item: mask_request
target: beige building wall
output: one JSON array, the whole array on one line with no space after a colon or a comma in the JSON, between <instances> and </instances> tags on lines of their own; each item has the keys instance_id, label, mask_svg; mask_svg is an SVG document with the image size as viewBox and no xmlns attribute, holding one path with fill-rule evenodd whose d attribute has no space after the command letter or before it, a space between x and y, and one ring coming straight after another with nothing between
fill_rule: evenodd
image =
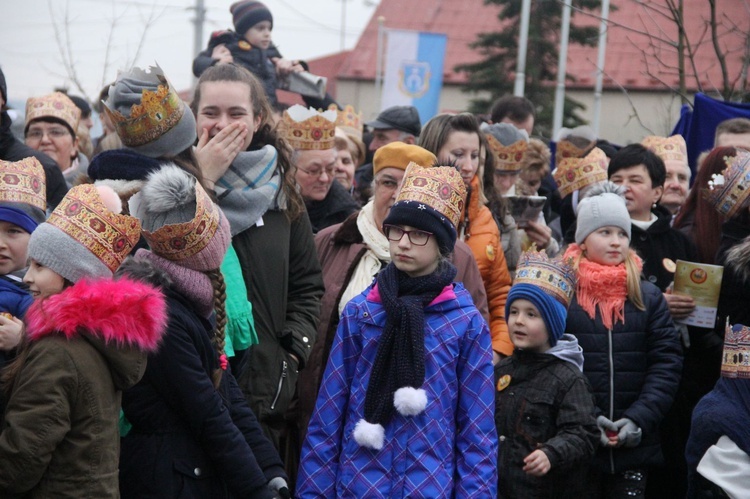
<instances>
[{"instance_id":1,"label":"beige building wall","mask_svg":"<svg viewBox=\"0 0 750 499\"><path fill-rule=\"evenodd\" d=\"M641 141L647 135L668 135L679 118L681 103L680 97L668 92L629 92L627 95L620 91L604 91L602 99L599 136L616 144L623 145ZM338 80L337 85L337 101L343 104L351 104L357 109L362 111L365 120L373 120L379 111L379 97L376 92L374 82L355 80ZM462 92L458 86L444 86L441 96L440 111L457 112L467 109L473 95ZM587 108L580 113L581 117L591 123L593 119L593 91L568 90L568 96L582 103Z\"/></svg>"}]
</instances>

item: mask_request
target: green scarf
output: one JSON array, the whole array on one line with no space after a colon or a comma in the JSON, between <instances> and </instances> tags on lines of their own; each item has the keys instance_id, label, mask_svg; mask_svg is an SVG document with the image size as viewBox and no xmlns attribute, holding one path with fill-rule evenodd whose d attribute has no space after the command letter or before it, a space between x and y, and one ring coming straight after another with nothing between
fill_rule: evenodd
<instances>
[{"instance_id":1,"label":"green scarf","mask_svg":"<svg viewBox=\"0 0 750 499\"><path fill-rule=\"evenodd\" d=\"M258 343L258 338L255 330L251 304L248 300L248 294L238 257L232 245L230 245L221 266L221 270L225 280L226 290L225 308L227 317L227 323L225 329L226 340L225 347L225 352L228 357L233 357L236 350L245 350L251 346Z\"/></svg>"}]
</instances>

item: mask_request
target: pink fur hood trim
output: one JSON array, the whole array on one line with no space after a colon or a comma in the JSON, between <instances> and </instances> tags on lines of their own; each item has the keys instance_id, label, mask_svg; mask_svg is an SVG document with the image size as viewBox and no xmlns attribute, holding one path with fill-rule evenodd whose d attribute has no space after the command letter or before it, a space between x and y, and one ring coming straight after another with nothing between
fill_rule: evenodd
<instances>
[{"instance_id":1,"label":"pink fur hood trim","mask_svg":"<svg viewBox=\"0 0 750 499\"><path fill-rule=\"evenodd\" d=\"M457 298L452 283L443 288L440 294L429 304L431 306L443 302L455 299ZM367 296L367 300L378 303L382 302L379 291L377 283L376 283L369 292Z\"/></svg>"},{"instance_id":2,"label":"pink fur hood trim","mask_svg":"<svg viewBox=\"0 0 750 499\"><path fill-rule=\"evenodd\" d=\"M53 334L62 334L69 339L85 332L90 335L101 339L106 343L115 342L120 345L133 346L146 351L156 351L167 324L167 311L165 299L160 290L148 284L126 278L115 280L108 279L91 281L83 280L57 294L46 299L36 300L29 309L25 318L27 335L31 341Z\"/></svg>"}]
</instances>

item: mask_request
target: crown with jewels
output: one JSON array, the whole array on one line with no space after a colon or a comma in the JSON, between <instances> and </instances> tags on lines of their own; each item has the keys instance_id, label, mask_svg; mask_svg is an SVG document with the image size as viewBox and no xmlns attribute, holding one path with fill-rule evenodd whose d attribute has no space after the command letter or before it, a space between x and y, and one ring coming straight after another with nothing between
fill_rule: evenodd
<instances>
[{"instance_id":1,"label":"crown with jewels","mask_svg":"<svg viewBox=\"0 0 750 499\"><path fill-rule=\"evenodd\" d=\"M524 140L519 140L506 147L491 134L487 133L485 136L488 142L489 148L493 153L496 161L495 170L511 173L520 172L528 149L528 141Z\"/></svg>"},{"instance_id":2,"label":"crown with jewels","mask_svg":"<svg viewBox=\"0 0 750 499\"><path fill-rule=\"evenodd\" d=\"M564 197L580 189L589 185L608 180L607 171L609 160L604 152L598 148L594 148L588 155L583 158L570 157L560 161L553 173L553 177L557 185L561 196Z\"/></svg>"},{"instance_id":3,"label":"crown with jewels","mask_svg":"<svg viewBox=\"0 0 750 499\"><path fill-rule=\"evenodd\" d=\"M180 121L185 111L185 105L165 76L159 65L150 68L148 73L139 68L133 68L126 76L152 87L156 87L156 92L143 88L140 104L132 104L129 117L124 115L119 111L111 109L108 103L104 102L105 111L114 124L118 135L126 147L136 147L153 142L177 125Z\"/></svg>"},{"instance_id":4,"label":"crown with jewels","mask_svg":"<svg viewBox=\"0 0 750 499\"><path fill-rule=\"evenodd\" d=\"M47 220L49 224L61 230L86 248L114 273L138 241L141 233L141 226L139 220L133 217L112 212L105 206L96 187L92 184L84 184L72 188L63 199Z\"/></svg>"},{"instance_id":5,"label":"crown with jewels","mask_svg":"<svg viewBox=\"0 0 750 499\"><path fill-rule=\"evenodd\" d=\"M15 162L0 161L0 202L23 203L39 208L42 212L46 212L46 179L43 167L37 158L31 156Z\"/></svg>"},{"instance_id":6,"label":"crown with jewels","mask_svg":"<svg viewBox=\"0 0 750 499\"><path fill-rule=\"evenodd\" d=\"M410 161L405 172L401 189L394 205L400 202L415 203L427 206L450 221L454 228L458 227L466 196L466 188L458 171L452 167L424 167Z\"/></svg>"},{"instance_id":7,"label":"crown with jewels","mask_svg":"<svg viewBox=\"0 0 750 499\"><path fill-rule=\"evenodd\" d=\"M291 147L297 150L325 150L334 148L334 142L337 113L333 110L319 112L312 108L306 108L300 105L295 105L284 111L282 119L282 128L285 139L290 143Z\"/></svg>"},{"instance_id":8,"label":"crown with jewels","mask_svg":"<svg viewBox=\"0 0 750 499\"><path fill-rule=\"evenodd\" d=\"M363 116L362 112L356 113L354 107L351 105L346 105L343 110L339 110L335 104L331 104L328 109L331 110L336 111L337 115L336 122L336 127L341 129L348 134L355 136L361 140L363 136Z\"/></svg>"},{"instance_id":9,"label":"crown with jewels","mask_svg":"<svg viewBox=\"0 0 750 499\"><path fill-rule=\"evenodd\" d=\"M706 199L722 214L729 218L733 216L742 208L748 205L748 200L750 196L750 153L738 150L737 156L725 159L728 166L721 174L714 174L709 182L708 188L703 193Z\"/></svg>"},{"instance_id":10,"label":"crown with jewels","mask_svg":"<svg viewBox=\"0 0 750 499\"><path fill-rule=\"evenodd\" d=\"M679 161L687 164L688 159L685 139L680 135L674 135L670 137L650 136L643 138L642 145L653 152L664 161Z\"/></svg>"},{"instance_id":11,"label":"crown with jewels","mask_svg":"<svg viewBox=\"0 0 750 499\"><path fill-rule=\"evenodd\" d=\"M81 112L80 110L68 96L60 92L55 92L51 94L39 97L32 97L27 100L26 107L26 127L33 120L41 118L55 118L60 120L66 124L72 131L74 135L78 128Z\"/></svg>"},{"instance_id":12,"label":"crown with jewels","mask_svg":"<svg viewBox=\"0 0 750 499\"><path fill-rule=\"evenodd\" d=\"M572 300L576 285L576 272L572 264L572 259L565 260L561 257L550 259L545 251L538 251L533 247L521 254L517 265L515 278L513 284L527 283L542 288L545 292L553 297L567 308Z\"/></svg>"},{"instance_id":13,"label":"crown with jewels","mask_svg":"<svg viewBox=\"0 0 750 499\"><path fill-rule=\"evenodd\" d=\"M731 326L727 320L724 343L721 371L721 376L727 378L750 379L750 328L740 324L736 324Z\"/></svg>"}]
</instances>

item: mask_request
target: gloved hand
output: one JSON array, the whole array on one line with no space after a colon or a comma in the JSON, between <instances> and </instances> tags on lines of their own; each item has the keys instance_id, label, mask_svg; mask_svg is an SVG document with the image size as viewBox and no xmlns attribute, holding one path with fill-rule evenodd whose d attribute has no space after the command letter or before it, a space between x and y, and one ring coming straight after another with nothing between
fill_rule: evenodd
<instances>
[{"instance_id":1,"label":"gloved hand","mask_svg":"<svg viewBox=\"0 0 750 499\"><path fill-rule=\"evenodd\" d=\"M291 499L291 494L288 488L287 482L284 478L280 477L274 477L268 484L269 489L274 492L274 499Z\"/></svg>"},{"instance_id":2,"label":"gloved hand","mask_svg":"<svg viewBox=\"0 0 750 499\"><path fill-rule=\"evenodd\" d=\"M618 446L635 447L640 444L642 436L642 430L631 420L627 418L623 418L614 422L614 424L618 430Z\"/></svg>"},{"instance_id":3,"label":"gloved hand","mask_svg":"<svg viewBox=\"0 0 750 499\"><path fill-rule=\"evenodd\" d=\"M598 416L596 421L598 426L600 430L600 444L603 448L609 446L609 435L605 432L618 432L618 427L612 421L602 415Z\"/></svg>"}]
</instances>

